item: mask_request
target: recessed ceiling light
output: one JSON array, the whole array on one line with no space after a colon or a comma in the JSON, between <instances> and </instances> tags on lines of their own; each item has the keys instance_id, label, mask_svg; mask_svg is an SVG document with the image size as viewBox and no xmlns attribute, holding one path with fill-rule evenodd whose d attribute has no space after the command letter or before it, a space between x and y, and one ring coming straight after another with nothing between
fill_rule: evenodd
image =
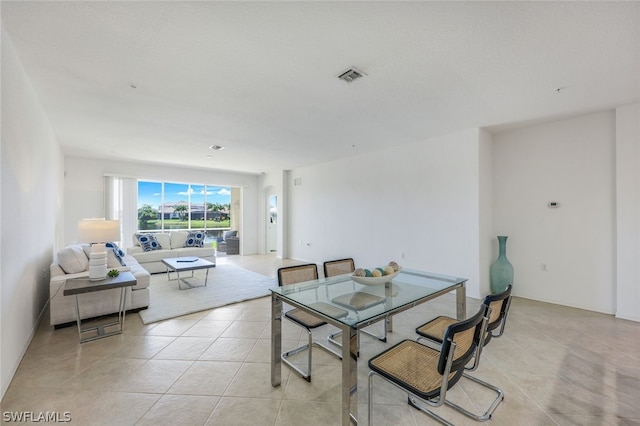
<instances>
[{"instance_id":1,"label":"recessed ceiling light","mask_svg":"<svg viewBox=\"0 0 640 426\"><path fill-rule=\"evenodd\" d=\"M223 150L224 148L223 146L217 145L211 145L209 148L216 151Z\"/></svg>"}]
</instances>

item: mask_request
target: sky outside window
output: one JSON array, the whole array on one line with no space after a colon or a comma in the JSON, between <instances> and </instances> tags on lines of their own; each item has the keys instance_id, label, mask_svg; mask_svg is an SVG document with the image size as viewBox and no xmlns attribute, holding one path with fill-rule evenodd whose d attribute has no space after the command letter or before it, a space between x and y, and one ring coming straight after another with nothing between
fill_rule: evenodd
<instances>
[{"instance_id":1,"label":"sky outside window","mask_svg":"<svg viewBox=\"0 0 640 426\"><path fill-rule=\"evenodd\" d=\"M162 201L162 184L158 182L138 181L138 208L140 208L144 205L149 205L156 209L159 207Z\"/></svg>"},{"instance_id":2,"label":"sky outside window","mask_svg":"<svg viewBox=\"0 0 640 426\"><path fill-rule=\"evenodd\" d=\"M202 185L190 185L191 199L191 204L193 205L204 206L205 200L205 187ZM210 193L207 187L207 193L206 195L208 200Z\"/></svg>"},{"instance_id":3,"label":"sky outside window","mask_svg":"<svg viewBox=\"0 0 640 426\"><path fill-rule=\"evenodd\" d=\"M138 207L145 205L150 205L157 210L162 202L162 182L138 181ZM231 199L231 189L228 187L206 185L206 199L208 203L229 204ZM165 202L188 201L188 184L181 184L165 183ZM192 203L201 204L204 202L204 195L205 185L191 185L192 199Z\"/></svg>"}]
</instances>

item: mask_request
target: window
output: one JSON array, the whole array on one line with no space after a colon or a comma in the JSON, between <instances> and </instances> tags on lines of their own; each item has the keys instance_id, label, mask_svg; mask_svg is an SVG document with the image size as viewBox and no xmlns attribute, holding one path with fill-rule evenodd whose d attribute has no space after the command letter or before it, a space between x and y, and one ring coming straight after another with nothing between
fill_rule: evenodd
<instances>
[{"instance_id":1,"label":"window","mask_svg":"<svg viewBox=\"0 0 640 426\"><path fill-rule=\"evenodd\" d=\"M163 231L179 229L186 230L205 230L208 239L216 239L222 232L230 227L231 188L227 187L198 184L187 184L167 182L159 182L138 180L138 231Z\"/></svg>"}]
</instances>

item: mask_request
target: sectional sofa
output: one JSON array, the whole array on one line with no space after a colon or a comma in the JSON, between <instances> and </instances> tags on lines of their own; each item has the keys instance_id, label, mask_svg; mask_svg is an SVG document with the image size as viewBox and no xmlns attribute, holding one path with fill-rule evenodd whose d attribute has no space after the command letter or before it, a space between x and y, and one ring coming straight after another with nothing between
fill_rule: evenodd
<instances>
[{"instance_id":1,"label":"sectional sofa","mask_svg":"<svg viewBox=\"0 0 640 426\"><path fill-rule=\"evenodd\" d=\"M166 272L166 267L161 261L167 258L196 256L210 261L215 264L216 258L216 249L210 244L204 243L204 233L200 231L171 231L158 233L136 234L133 235L133 247L127 248L127 254L135 258L138 263L151 273L157 273Z\"/></svg>"},{"instance_id":2,"label":"sectional sofa","mask_svg":"<svg viewBox=\"0 0 640 426\"><path fill-rule=\"evenodd\" d=\"M66 325L75 324L76 319L75 296L64 296L63 292L66 281L73 278L89 277L89 261L90 245L75 244L65 247L58 252L55 260L50 266L50 324L57 328ZM149 307L150 295L149 291L150 279L150 273L141 266L133 256L127 255L116 246L107 249L108 269L117 269L121 271L130 271L138 281L134 287L127 287L126 306L126 311L143 309ZM82 319L91 318L118 312L120 297L120 289L114 289L80 295L80 313Z\"/></svg>"},{"instance_id":3,"label":"sectional sofa","mask_svg":"<svg viewBox=\"0 0 640 426\"><path fill-rule=\"evenodd\" d=\"M127 288L126 311L148 308L150 300L150 273L166 272L166 266L162 263L162 259L173 257L197 256L215 263L217 250L210 245L204 245L204 233L184 231L173 231L164 233L154 233L152 238L147 234L137 234L133 236L134 246L127 249L126 255L117 245L111 243L107 250L109 270L114 269L132 272L137 282L135 286ZM50 268L50 324L57 327L73 324L76 320L75 298L71 296L64 296L63 292L66 280L89 276L89 254L91 250L90 245L74 244L60 250ZM120 295L119 289L90 293L81 295L80 311L82 319L97 317L117 312Z\"/></svg>"}]
</instances>

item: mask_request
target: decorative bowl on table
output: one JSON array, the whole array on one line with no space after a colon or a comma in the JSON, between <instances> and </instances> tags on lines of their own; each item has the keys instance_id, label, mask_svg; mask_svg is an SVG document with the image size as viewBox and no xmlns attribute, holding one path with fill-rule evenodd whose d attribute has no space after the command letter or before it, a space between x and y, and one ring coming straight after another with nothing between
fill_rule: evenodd
<instances>
[{"instance_id":1,"label":"decorative bowl on table","mask_svg":"<svg viewBox=\"0 0 640 426\"><path fill-rule=\"evenodd\" d=\"M401 272L399 270L391 274L377 277L356 276L352 276L353 281L365 285L373 286L376 285L382 285L390 281Z\"/></svg>"},{"instance_id":2,"label":"decorative bowl on table","mask_svg":"<svg viewBox=\"0 0 640 426\"><path fill-rule=\"evenodd\" d=\"M365 285L381 285L391 281L396 276L397 276L401 269L399 265L396 262L392 261L384 267L375 268L371 270L360 268L355 270L351 277L356 282Z\"/></svg>"}]
</instances>

